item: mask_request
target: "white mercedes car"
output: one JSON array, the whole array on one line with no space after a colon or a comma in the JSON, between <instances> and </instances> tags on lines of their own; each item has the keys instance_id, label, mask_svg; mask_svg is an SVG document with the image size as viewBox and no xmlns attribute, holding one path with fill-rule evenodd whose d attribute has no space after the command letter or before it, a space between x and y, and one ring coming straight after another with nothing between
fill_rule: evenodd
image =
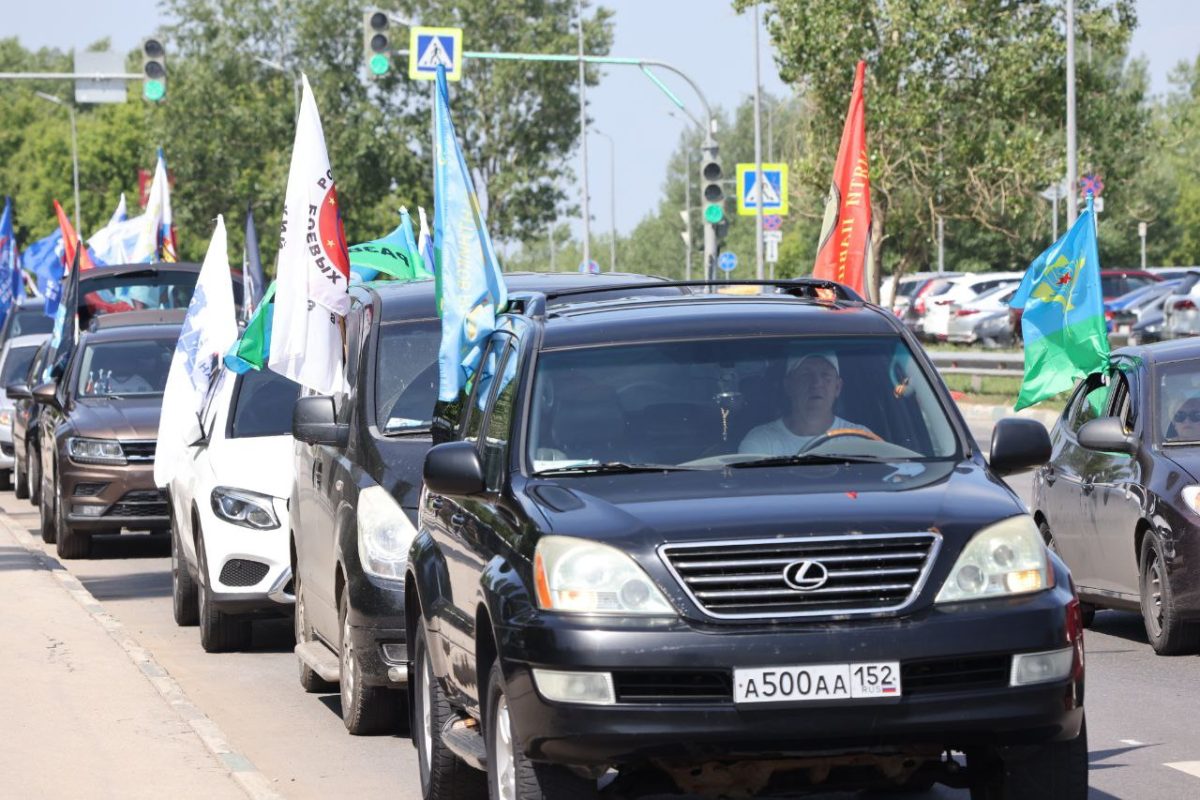
<instances>
[{"instance_id":1,"label":"white mercedes car","mask_svg":"<svg viewBox=\"0 0 1200 800\"><path fill-rule=\"evenodd\" d=\"M300 391L297 384L268 370L239 375L222 369L200 414L202 429L168 486L171 504L173 612L177 625L200 625L201 646L208 652L239 650L250 646L253 618L291 613L294 602L287 520L293 468L292 409Z\"/></svg>"}]
</instances>

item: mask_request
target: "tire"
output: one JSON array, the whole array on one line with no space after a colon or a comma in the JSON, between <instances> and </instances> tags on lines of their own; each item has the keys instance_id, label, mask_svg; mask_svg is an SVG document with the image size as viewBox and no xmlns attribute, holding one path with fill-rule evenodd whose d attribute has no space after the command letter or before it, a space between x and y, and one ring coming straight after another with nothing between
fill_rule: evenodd
<instances>
[{"instance_id":1,"label":"tire","mask_svg":"<svg viewBox=\"0 0 1200 800\"><path fill-rule=\"evenodd\" d=\"M352 638L348 617L348 591L343 591L339 604L339 618L341 634L339 659L340 665L340 680L339 684L343 721L348 732L353 735L374 735L393 732L397 729L401 709L400 704L401 693L384 686L368 686L363 683L362 670Z\"/></svg>"},{"instance_id":2,"label":"tire","mask_svg":"<svg viewBox=\"0 0 1200 800\"><path fill-rule=\"evenodd\" d=\"M970 800L1086 800L1088 793L1088 749L1085 719L1078 736L1070 741L1050 742L1035 748L1014 748L1001 754L985 751L968 755L968 769L981 771L971 777Z\"/></svg>"},{"instance_id":3,"label":"tire","mask_svg":"<svg viewBox=\"0 0 1200 800\"><path fill-rule=\"evenodd\" d=\"M195 581L188 570L175 521L173 504L171 510L172 523L171 532L171 560L173 617L178 626L194 626L199 622L198 588Z\"/></svg>"},{"instance_id":4,"label":"tire","mask_svg":"<svg viewBox=\"0 0 1200 800\"><path fill-rule=\"evenodd\" d=\"M228 652L247 649L251 642L251 620L245 616L229 614L218 610L212 606L211 577L208 568L202 535L198 532L196 544L199 574L201 578L198 590L198 610L201 647L208 653Z\"/></svg>"},{"instance_id":5,"label":"tire","mask_svg":"<svg viewBox=\"0 0 1200 800\"><path fill-rule=\"evenodd\" d=\"M67 559L86 558L90 556L92 540L90 534L81 532L72 528L66 520L66 515L60 511L54 515L54 522L57 554L60 558Z\"/></svg>"},{"instance_id":6,"label":"tire","mask_svg":"<svg viewBox=\"0 0 1200 800\"><path fill-rule=\"evenodd\" d=\"M1197 622L1184 620L1176 606L1173 592L1168 577L1161 543L1155 534L1149 532L1143 539L1140 557L1140 577L1139 584L1142 614L1147 636L1152 647L1157 654L1166 656L1196 653L1200 648L1200 626Z\"/></svg>"},{"instance_id":7,"label":"tire","mask_svg":"<svg viewBox=\"0 0 1200 800\"><path fill-rule=\"evenodd\" d=\"M294 616L294 631L296 644L304 643L312 640L313 636L311 627L306 619L303 589L297 563L293 572L295 597ZM299 678L300 684L304 691L310 693L329 693L337 690L336 685L323 679L313 670L297 657Z\"/></svg>"},{"instance_id":8,"label":"tire","mask_svg":"<svg viewBox=\"0 0 1200 800\"><path fill-rule=\"evenodd\" d=\"M454 713L433 673L428 647L427 635L422 624L418 629L414 645L414 707L412 737L418 752L418 767L422 800L480 800L488 796L488 779L486 774L469 766L442 744L440 737L441 729Z\"/></svg>"},{"instance_id":9,"label":"tire","mask_svg":"<svg viewBox=\"0 0 1200 800\"><path fill-rule=\"evenodd\" d=\"M21 469L21 463L19 458L14 457L13 478L14 489L14 494L17 499L29 499L29 486L28 473Z\"/></svg>"},{"instance_id":10,"label":"tire","mask_svg":"<svg viewBox=\"0 0 1200 800\"><path fill-rule=\"evenodd\" d=\"M41 481L40 458L38 455L38 448L31 443L27 442L26 451L27 449L27 470L29 474L28 478L30 491L29 496L30 502L35 506L39 505L41 496Z\"/></svg>"},{"instance_id":11,"label":"tire","mask_svg":"<svg viewBox=\"0 0 1200 800\"><path fill-rule=\"evenodd\" d=\"M487 746L489 799L494 800L508 799L519 800L592 800L598 795L596 781L580 778L563 766L533 762L514 744L506 688L498 658L489 673L484 728Z\"/></svg>"},{"instance_id":12,"label":"tire","mask_svg":"<svg viewBox=\"0 0 1200 800\"><path fill-rule=\"evenodd\" d=\"M1080 603L1081 619L1083 627L1088 628L1092 627L1097 609L1095 605L1081 601ZM1062 558L1058 550L1052 533L1046 521L1039 522L1039 530L1046 545L1049 550Z\"/></svg>"},{"instance_id":13,"label":"tire","mask_svg":"<svg viewBox=\"0 0 1200 800\"><path fill-rule=\"evenodd\" d=\"M39 503L38 501L41 538L47 544L54 544L56 540L57 530L56 530L54 509L55 493L39 491Z\"/></svg>"}]
</instances>

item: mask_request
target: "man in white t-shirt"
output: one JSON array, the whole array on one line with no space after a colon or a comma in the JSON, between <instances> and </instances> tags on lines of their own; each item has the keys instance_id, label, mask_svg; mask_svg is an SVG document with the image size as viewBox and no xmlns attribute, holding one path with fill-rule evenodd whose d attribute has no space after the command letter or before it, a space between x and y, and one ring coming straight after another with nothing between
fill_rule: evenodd
<instances>
[{"instance_id":1,"label":"man in white t-shirt","mask_svg":"<svg viewBox=\"0 0 1200 800\"><path fill-rule=\"evenodd\" d=\"M791 405L783 417L754 428L745 436L738 448L739 453L778 456L794 455L817 437L832 431L848 429L861 431L874 437L873 433L865 426L835 416L833 409L843 387L837 356L829 351L788 358L783 387Z\"/></svg>"}]
</instances>

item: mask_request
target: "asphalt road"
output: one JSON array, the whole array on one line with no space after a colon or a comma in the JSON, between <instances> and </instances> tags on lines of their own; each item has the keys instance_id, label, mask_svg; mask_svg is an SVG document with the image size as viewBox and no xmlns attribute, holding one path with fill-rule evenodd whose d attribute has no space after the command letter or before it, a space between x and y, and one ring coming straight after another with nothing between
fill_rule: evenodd
<instances>
[{"instance_id":1,"label":"asphalt road","mask_svg":"<svg viewBox=\"0 0 1200 800\"><path fill-rule=\"evenodd\" d=\"M129 534L98 539L92 559L63 563L178 682L190 699L221 728L231 744L271 780L273 787L287 798L416 798L419 794L414 750L405 737L349 737L341 723L338 695L305 695L298 683L290 623L284 620L255 622L253 649L244 653L211 655L200 650L197 628L177 628L171 617L168 539L164 536ZM1149 650L1138 615L1108 611L1099 613L1086 637L1092 798L1147 799L1200 797L1200 742L1195 735L1195 721L1200 718L1200 657L1161 658ZM37 543L37 513L32 505L0 492L0 507ZM941 787L929 793L887 797L966 798L968 793ZM1028 502L1032 480L1028 473L1011 479L1014 489ZM990 441L990 427L978 424L974 429L978 441ZM825 794L827 800L855 795Z\"/></svg>"}]
</instances>

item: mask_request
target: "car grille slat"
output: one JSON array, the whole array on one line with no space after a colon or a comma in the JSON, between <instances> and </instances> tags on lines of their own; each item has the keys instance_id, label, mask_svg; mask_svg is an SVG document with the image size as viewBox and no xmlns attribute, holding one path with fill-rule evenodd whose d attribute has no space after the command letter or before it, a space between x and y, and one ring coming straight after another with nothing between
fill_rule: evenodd
<instances>
[{"instance_id":1,"label":"car grille slat","mask_svg":"<svg viewBox=\"0 0 1200 800\"><path fill-rule=\"evenodd\" d=\"M149 463L154 461L156 450L156 441L150 440L148 441L120 441L127 463Z\"/></svg>"},{"instance_id":2,"label":"car grille slat","mask_svg":"<svg viewBox=\"0 0 1200 800\"><path fill-rule=\"evenodd\" d=\"M711 617L743 619L889 613L899 611L914 600L929 573L941 541L940 535L929 531L917 533L820 535L782 539L672 544L660 546L660 556L692 600ZM825 580L810 588L798 589L785 577L790 567L804 561L819 562L815 570Z\"/></svg>"}]
</instances>

